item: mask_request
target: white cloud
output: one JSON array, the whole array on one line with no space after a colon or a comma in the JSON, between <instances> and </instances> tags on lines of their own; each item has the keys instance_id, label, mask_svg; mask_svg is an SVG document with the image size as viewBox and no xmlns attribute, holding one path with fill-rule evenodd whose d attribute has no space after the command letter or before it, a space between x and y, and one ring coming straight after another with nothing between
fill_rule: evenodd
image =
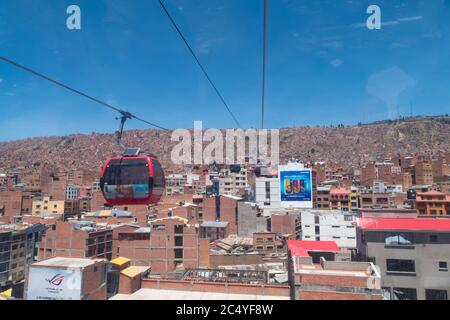
<instances>
[{"instance_id":1,"label":"white cloud","mask_svg":"<svg viewBox=\"0 0 450 320\"><path fill-rule=\"evenodd\" d=\"M330 62L330 64L335 68L339 67L340 66L345 62L339 59L336 59Z\"/></svg>"}]
</instances>

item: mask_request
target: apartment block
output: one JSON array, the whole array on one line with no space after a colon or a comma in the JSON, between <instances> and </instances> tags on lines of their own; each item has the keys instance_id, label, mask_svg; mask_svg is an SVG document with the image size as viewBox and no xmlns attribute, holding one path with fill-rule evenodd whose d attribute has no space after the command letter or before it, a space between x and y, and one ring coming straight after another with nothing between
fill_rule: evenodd
<instances>
[{"instance_id":1,"label":"apartment block","mask_svg":"<svg viewBox=\"0 0 450 320\"><path fill-rule=\"evenodd\" d=\"M337 188L339 189L332 189L330 192L330 209L334 210L351 211L352 211L351 194L351 190L346 189L342 188Z\"/></svg>"},{"instance_id":2,"label":"apartment block","mask_svg":"<svg viewBox=\"0 0 450 320\"><path fill-rule=\"evenodd\" d=\"M317 195L314 199L314 207L318 209L323 209L328 210L330 207L330 197L331 187L317 187L316 195Z\"/></svg>"},{"instance_id":3,"label":"apartment block","mask_svg":"<svg viewBox=\"0 0 450 320\"><path fill-rule=\"evenodd\" d=\"M39 252L38 257L40 261L54 257L93 258L103 258L108 260L112 260L112 231L110 227L97 224L91 221L82 221L74 220L67 222L58 221L53 225L49 226L42 237L39 247Z\"/></svg>"},{"instance_id":4,"label":"apartment block","mask_svg":"<svg viewBox=\"0 0 450 320\"><path fill-rule=\"evenodd\" d=\"M441 192L435 191L430 191L423 193L417 193L416 199L414 203L415 208L417 209L418 215L422 216L426 216L441 217L450 218L450 195Z\"/></svg>"},{"instance_id":5,"label":"apartment block","mask_svg":"<svg viewBox=\"0 0 450 320\"><path fill-rule=\"evenodd\" d=\"M254 188L253 192L254 196L254 201L263 211L263 216L270 216L273 211L279 211L281 207L280 186L278 177L257 177L255 180Z\"/></svg>"},{"instance_id":6,"label":"apartment block","mask_svg":"<svg viewBox=\"0 0 450 320\"><path fill-rule=\"evenodd\" d=\"M36 260L37 253L37 245L40 240L40 236L45 229L45 226L41 224L0 224L0 290L17 283L25 279L25 273L28 264Z\"/></svg>"},{"instance_id":7,"label":"apartment block","mask_svg":"<svg viewBox=\"0 0 450 320\"><path fill-rule=\"evenodd\" d=\"M357 219L357 241L358 245L356 259L362 261L369 261L379 266L382 279L382 288L385 299L400 300L447 300L450 292L450 279L449 275L450 251L448 250L450 242L450 220L444 219L420 218L372 218L365 217Z\"/></svg>"},{"instance_id":8,"label":"apartment block","mask_svg":"<svg viewBox=\"0 0 450 320\"><path fill-rule=\"evenodd\" d=\"M353 224L356 219L356 214L344 211L334 210L324 211L326 210L302 210L300 219L301 223L300 240L319 241L335 241L343 251L356 248L356 229Z\"/></svg>"},{"instance_id":9,"label":"apartment block","mask_svg":"<svg viewBox=\"0 0 450 320\"><path fill-rule=\"evenodd\" d=\"M132 229L134 228L119 229L118 236L118 255L130 259L132 265L143 266L151 266L151 273L164 275L173 273L178 268L191 268L208 267L209 263L209 239L203 239L199 237L198 230L185 219L179 217L173 216L152 221L150 227L146 228Z\"/></svg>"},{"instance_id":10,"label":"apartment block","mask_svg":"<svg viewBox=\"0 0 450 320\"><path fill-rule=\"evenodd\" d=\"M48 196L44 196L46 197L38 198L34 198L32 202L32 214L64 214L65 210L65 201L63 200L53 200Z\"/></svg>"},{"instance_id":11,"label":"apartment block","mask_svg":"<svg viewBox=\"0 0 450 320\"><path fill-rule=\"evenodd\" d=\"M380 208L391 208L393 207L392 200L389 194L387 193L360 193L359 198L360 196L360 208L366 209L375 208L375 207Z\"/></svg>"}]
</instances>

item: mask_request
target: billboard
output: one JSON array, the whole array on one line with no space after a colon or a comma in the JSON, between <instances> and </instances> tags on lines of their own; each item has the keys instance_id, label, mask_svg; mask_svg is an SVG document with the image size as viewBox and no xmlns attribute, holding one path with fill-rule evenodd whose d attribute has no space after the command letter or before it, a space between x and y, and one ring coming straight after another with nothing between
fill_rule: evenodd
<instances>
[{"instance_id":1,"label":"billboard","mask_svg":"<svg viewBox=\"0 0 450 320\"><path fill-rule=\"evenodd\" d=\"M312 189L312 172L308 168L303 170L292 170L280 171L279 173L281 200L281 206L284 208L313 208Z\"/></svg>"},{"instance_id":2,"label":"billboard","mask_svg":"<svg viewBox=\"0 0 450 320\"><path fill-rule=\"evenodd\" d=\"M81 300L82 274L80 270L75 270L55 268L35 267L30 267L27 290L27 300Z\"/></svg>"}]
</instances>

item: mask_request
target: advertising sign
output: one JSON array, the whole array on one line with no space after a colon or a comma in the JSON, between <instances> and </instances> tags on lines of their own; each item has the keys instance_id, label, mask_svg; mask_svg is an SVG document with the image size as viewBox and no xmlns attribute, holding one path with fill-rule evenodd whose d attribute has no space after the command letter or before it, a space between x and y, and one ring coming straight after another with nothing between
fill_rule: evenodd
<instances>
[{"instance_id":1,"label":"advertising sign","mask_svg":"<svg viewBox=\"0 0 450 320\"><path fill-rule=\"evenodd\" d=\"M72 270L53 268L31 267L29 273L27 299L30 300L81 300L82 274L80 270Z\"/></svg>"},{"instance_id":2,"label":"advertising sign","mask_svg":"<svg viewBox=\"0 0 450 320\"><path fill-rule=\"evenodd\" d=\"M283 207L287 208L291 207L306 208L312 208L312 177L311 170L298 170L294 171L280 171L279 176L280 180L281 202Z\"/></svg>"}]
</instances>

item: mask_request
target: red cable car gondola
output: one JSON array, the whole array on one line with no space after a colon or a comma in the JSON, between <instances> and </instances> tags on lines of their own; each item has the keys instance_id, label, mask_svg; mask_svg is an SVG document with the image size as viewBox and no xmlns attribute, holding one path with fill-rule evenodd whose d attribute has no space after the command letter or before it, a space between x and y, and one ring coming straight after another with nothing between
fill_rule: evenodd
<instances>
[{"instance_id":1,"label":"red cable car gondola","mask_svg":"<svg viewBox=\"0 0 450 320\"><path fill-rule=\"evenodd\" d=\"M143 205L154 204L158 202L163 194L165 186L165 180L163 171L160 163L158 159L152 155L141 154L139 149L127 149L122 157L112 157L107 160L102 171L100 182L100 187L106 201L110 206L125 205Z\"/></svg>"},{"instance_id":2,"label":"red cable car gondola","mask_svg":"<svg viewBox=\"0 0 450 320\"><path fill-rule=\"evenodd\" d=\"M153 155L142 153L140 148L124 148L122 141L123 128L127 119L132 119L132 114L121 110L120 126L117 132L117 144L121 147L125 149L123 156L119 157L112 157L107 160L102 170L100 181L100 187L107 204L111 206L126 205L143 205L156 204L163 195L165 187L165 177L160 163L157 157Z\"/></svg>"}]
</instances>

